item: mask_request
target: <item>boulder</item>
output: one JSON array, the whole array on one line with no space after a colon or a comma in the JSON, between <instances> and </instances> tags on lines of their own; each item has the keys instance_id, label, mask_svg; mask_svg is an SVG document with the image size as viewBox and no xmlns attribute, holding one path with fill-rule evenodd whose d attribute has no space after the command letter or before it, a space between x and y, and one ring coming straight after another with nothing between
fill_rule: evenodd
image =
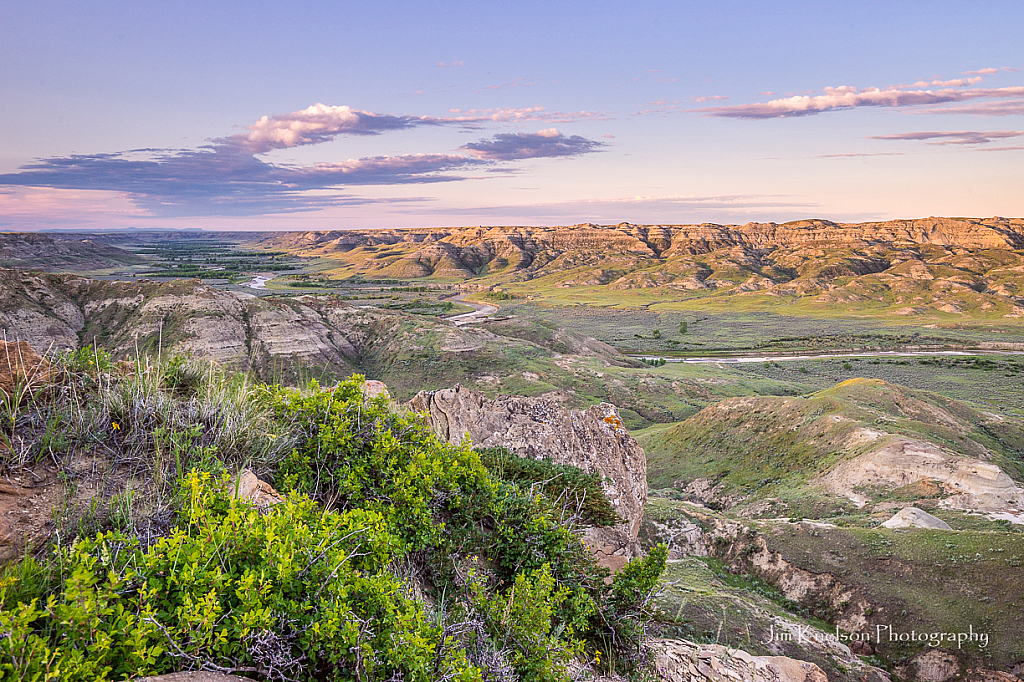
<instances>
[{"instance_id":1,"label":"boulder","mask_svg":"<svg viewBox=\"0 0 1024 682\"><path fill-rule=\"evenodd\" d=\"M896 667L896 672L899 677L920 682L944 682L958 676L960 672L960 664L956 656L951 653L937 649L933 649L912 658L907 664Z\"/></svg>"},{"instance_id":2,"label":"boulder","mask_svg":"<svg viewBox=\"0 0 1024 682\"><path fill-rule=\"evenodd\" d=\"M661 639L650 642L656 679L668 682L827 682L828 678L825 672L816 664L783 656L754 656L744 651L713 644L699 644L679 639Z\"/></svg>"},{"instance_id":3,"label":"boulder","mask_svg":"<svg viewBox=\"0 0 1024 682\"><path fill-rule=\"evenodd\" d=\"M647 498L646 459L644 451L629 434L613 405L602 403L582 411L569 411L553 400L542 397L497 396L493 401L480 393L457 385L450 389L420 392L409 402L412 409L423 413L437 435L448 443L460 443L467 435L474 447L504 447L519 456L573 466L588 472L602 474L606 496L624 523L611 527L586 529L584 539L601 564L616 572L630 559L642 554L637 539Z\"/></svg>"},{"instance_id":4,"label":"boulder","mask_svg":"<svg viewBox=\"0 0 1024 682\"><path fill-rule=\"evenodd\" d=\"M15 397L22 401L30 397L39 386L50 377L51 370L50 363L36 353L27 341L15 342L0 341L0 395L0 399Z\"/></svg>"},{"instance_id":5,"label":"boulder","mask_svg":"<svg viewBox=\"0 0 1024 682\"><path fill-rule=\"evenodd\" d=\"M891 518L880 525L892 529L905 528L924 528L931 529L952 530L948 524L940 519L916 507L906 507L898 512Z\"/></svg>"},{"instance_id":6,"label":"boulder","mask_svg":"<svg viewBox=\"0 0 1024 682\"><path fill-rule=\"evenodd\" d=\"M232 495L249 502L262 509L278 504L284 500L280 494L268 483L259 479L251 470L243 469L231 483L231 489Z\"/></svg>"},{"instance_id":7,"label":"boulder","mask_svg":"<svg viewBox=\"0 0 1024 682\"><path fill-rule=\"evenodd\" d=\"M363 395L366 399L371 400L382 396L385 400L390 401L391 397L386 385L383 382L375 380L366 380L363 385L362 390Z\"/></svg>"}]
</instances>

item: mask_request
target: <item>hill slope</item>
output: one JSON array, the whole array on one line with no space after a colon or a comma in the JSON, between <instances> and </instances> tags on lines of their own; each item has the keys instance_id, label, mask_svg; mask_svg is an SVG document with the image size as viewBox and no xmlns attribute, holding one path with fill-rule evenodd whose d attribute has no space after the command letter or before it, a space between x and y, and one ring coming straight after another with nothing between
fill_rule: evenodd
<instances>
[{"instance_id":1,"label":"hill slope","mask_svg":"<svg viewBox=\"0 0 1024 682\"><path fill-rule=\"evenodd\" d=\"M971 219L930 218L857 224L812 220L784 224L756 223L741 226L699 225L579 225L564 227L490 227L330 232L277 233L254 240L254 245L333 260L338 274L373 277L475 281L482 286L504 285L518 295L559 302L565 295L558 290L572 288L574 297L589 294L641 304L655 292L676 301L698 300L704 305L775 307L797 302L823 312L837 307L910 316L959 316L967 313L994 318L1024 317L1024 219Z\"/></svg>"},{"instance_id":2,"label":"hill slope","mask_svg":"<svg viewBox=\"0 0 1024 682\"><path fill-rule=\"evenodd\" d=\"M59 269L76 271L99 270L120 266L146 263L146 259L120 248L88 238L64 239L55 239L46 235L34 233L0 233L0 267Z\"/></svg>"},{"instance_id":3,"label":"hill slope","mask_svg":"<svg viewBox=\"0 0 1024 682\"><path fill-rule=\"evenodd\" d=\"M637 437L648 454L651 488L678 488L719 507L742 505L752 513L818 517L847 514L859 506L863 512L892 513L896 501L917 501L919 506L977 510L995 513L1024 509L1024 490L1014 482L1024 480L1024 430L1019 423L925 391L916 391L877 380L852 379L804 398L764 397L732 398L706 408L687 420L668 427L653 427Z\"/></svg>"}]
</instances>

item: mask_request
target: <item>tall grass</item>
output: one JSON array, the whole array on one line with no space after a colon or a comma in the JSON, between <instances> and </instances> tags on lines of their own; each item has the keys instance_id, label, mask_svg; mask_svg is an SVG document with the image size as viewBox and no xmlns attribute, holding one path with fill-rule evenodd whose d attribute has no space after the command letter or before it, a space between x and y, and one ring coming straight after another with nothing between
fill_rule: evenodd
<instances>
[{"instance_id":1,"label":"tall grass","mask_svg":"<svg viewBox=\"0 0 1024 682\"><path fill-rule=\"evenodd\" d=\"M132 373L101 386L92 410L80 411L80 429L109 434L109 440L121 456L135 462L148 463L155 473L167 475L172 464L176 470L186 470L205 457L214 457L229 468L251 467L264 470L292 447L293 439L275 420L269 405L267 389L252 383L245 375L229 376L211 362L177 357L163 362L144 357L137 361Z\"/></svg>"}]
</instances>

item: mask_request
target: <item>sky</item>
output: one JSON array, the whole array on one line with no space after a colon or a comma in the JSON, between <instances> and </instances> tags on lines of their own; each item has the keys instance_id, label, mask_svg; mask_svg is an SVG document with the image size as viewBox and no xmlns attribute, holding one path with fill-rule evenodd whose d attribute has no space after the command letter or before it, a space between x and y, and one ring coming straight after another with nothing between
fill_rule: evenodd
<instances>
[{"instance_id":1,"label":"sky","mask_svg":"<svg viewBox=\"0 0 1024 682\"><path fill-rule=\"evenodd\" d=\"M143 228L199 228L211 230L301 230L488 225L747 223L822 218L843 222L934 216L1024 217L1024 2L729 2L478 1L414 2L135 2L11 0L0 5L0 230Z\"/></svg>"}]
</instances>

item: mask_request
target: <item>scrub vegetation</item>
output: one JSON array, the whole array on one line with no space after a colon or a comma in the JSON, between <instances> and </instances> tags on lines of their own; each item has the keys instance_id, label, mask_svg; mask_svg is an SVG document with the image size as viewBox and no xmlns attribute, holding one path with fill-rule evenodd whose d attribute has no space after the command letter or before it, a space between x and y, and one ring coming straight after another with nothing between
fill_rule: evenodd
<instances>
[{"instance_id":1,"label":"scrub vegetation","mask_svg":"<svg viewBox=\"0 0 1024 682\"><path fill-rule=\"evenodd\" d=\"M564 680L580 664L629 673L644 666L643 638L655 586L666 561L664 546L633 562L612 579L594 563L575 531L578 510L553 486L533 483L553 472L592 498L599 490L590 476L566 466L546 471L517 468L500 453L482 453L438 441L416 415L398 412L383 399L365 399L360 376L325 390L314 383L302 390L253 383L192 360L144 361L118 367L97 349L60 357L45 388L25 403L5 432L41 463L72 473L71 461L89 454L121 490L107 510L93 507L90 522L60 525L52 544L4 567L0 583L0 678L14 680L98 680L189 669L237 672L259 679ZM235 472L245 464L263 473L282 492L283 502L264 509L234 495ZM69 424L61 442L35 448L53 419ZM585 517L610 521L606 499L582 507Z\"/></svg>"}]
</instances>

